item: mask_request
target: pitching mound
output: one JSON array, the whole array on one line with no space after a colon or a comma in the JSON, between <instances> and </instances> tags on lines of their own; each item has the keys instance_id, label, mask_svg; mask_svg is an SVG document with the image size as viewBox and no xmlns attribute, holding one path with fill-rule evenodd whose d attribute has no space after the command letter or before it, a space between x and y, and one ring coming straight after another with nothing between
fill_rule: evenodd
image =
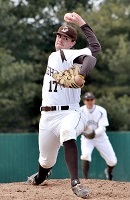
<instances>
[{"instance_id":1,"label":"pitching mound","mask_svg":"<svg viewBox=\"0 0 130 200\"><path fill-rule=\"evenodd\" d=\"M23 183L14 183L0 184L0 199L3 200L76 200L81 198L76 197L71 190L70 185L70 180L68 179L57 180L55 179L51 179L46 182L42 185L38 186L28 185L22 182ZM103 180L98 180L92 179L87 180L81 179L81 183L85 185L89 190L90 191L90 195L89 199L94 200L130 200L130 183L128 182L122 182Z\"/></svg>"}]
</instances>

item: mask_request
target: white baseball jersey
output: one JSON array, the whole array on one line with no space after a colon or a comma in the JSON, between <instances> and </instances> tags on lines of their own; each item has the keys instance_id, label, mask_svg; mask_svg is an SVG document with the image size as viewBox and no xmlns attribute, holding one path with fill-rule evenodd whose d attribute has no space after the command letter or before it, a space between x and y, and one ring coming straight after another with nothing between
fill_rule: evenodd
<instances>
[{"instance_id":1,"label":"white baseball jersey","mask_svg":"<svg viewBox=\"0 0 130 200\"><path fill-rule=\"evenodd\" d=\"M92 153L94 148L95 148L99 151L101 156L103 157L107 164L107 165L112 166L116 165L117 161L117 159L114 151L112 146L106 133L106 126L110 125L109 124L106 111L103 107L96 105L95 104L91 110L87 109L86 105L85 105L81 107L81 110L83 114L86 118L86 124L90 129L95 130L95 134L96 134L95 138L91 139L89 139L85 138L82 134L81 139L81 160L88 160L90 163L92 159Z\"/></svg>"},{"instance_id":2,"label":"white baseball jersey","mask_svg":"<svg viewBox=\"0 0 130 200\"><path fill-rule=\"evenodd\" d=\"M85 105L80 108L84 116L85 114L86 118L86 124L91 130L95 130L96 134L96 135L103 134L105 132L105 127L109 125L108 118L107 119L107 114L106 110L103 107L96 105L95 104L91 110L87 109L86 105ZM102 132L100 128L100 127L104 127L104 129L102 129ZM99 132L98 130L99 128Z\"/></svg>"},{"instance_id":3,"label":"white baseball jersey","mask_svg":"<svg viewBox=\"0 0 130 200\"><path fill-rule=\"evenodd\" d=\"M62 105L79 104L80 100L81 89L79 88L75 89L71 88L65 88L58 84L56 82L52 77L53 73L69 69L73 64L73 60L77 57L81 55L91 55L91 52L89 48L83 48L85 49L75 50L69 49L63 50L66 59L63 63L62 61L60 53L60 51L53 52L49 57L48 62L48 64L45 76L44 75L44 79L42 91L42 106L49 106Z\"/></svg>"}]
</instances>

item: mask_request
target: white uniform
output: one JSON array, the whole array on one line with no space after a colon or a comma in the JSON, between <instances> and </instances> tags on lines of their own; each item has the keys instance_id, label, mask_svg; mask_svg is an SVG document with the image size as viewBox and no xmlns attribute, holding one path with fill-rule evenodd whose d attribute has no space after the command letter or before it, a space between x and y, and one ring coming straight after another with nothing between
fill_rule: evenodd
<instances>
[{"instance_id":1,"label":"white uniform","mask_svg":"<svg viewBox=\"0 0 130 200\"><path fill-rule=\"evenodd\" d=\"M58 110L54 111L46 111L48 112L42 111L41 113L41 117L39 125L39 152L40 150L39 162L42 167L49 168L53 166L56 162L57 157L60 146L66 141L72 139L76 139L79 134L84 130L85 126L85 118L81 114L79 103L80 101L81 89L65 88L60 85L56 83L52 76L54 72L65 70L71 67L75 58L81 55L91 55L91 49L85 48L78 50L73 50L69 49L63 50L65 57L67 61L62 62L60 51L53 52L49 57L48 64L45 76L44 76L42 92L42 106L56 106ZM61 106L69 106L69 110L61 111Z\"/></svg>"},{"instance_id":2,"label":"white uniform","mask_svg":"<svg viewBox=\"0 0 130 200\"><path fill-rule=\"evenodd\" d=\"M106 126L110 125L109 124L106 111L103 107L96 105L95 104L91 110L87 109L86 105L85 105L81 107L81 110L83 114L86 118L86 122L87 126L91 129L96 131L95 132L96 135L94 139L89 139L85 138L82 134L81 139L81 160L86 160L90 162L91 162L92 158L92 153L94 148L96 148L100 153L100 154L104 159L109 166L115 166L117 162L117 159L114 151L112 146L106 133Z\"/></svg>"}]
</instances>

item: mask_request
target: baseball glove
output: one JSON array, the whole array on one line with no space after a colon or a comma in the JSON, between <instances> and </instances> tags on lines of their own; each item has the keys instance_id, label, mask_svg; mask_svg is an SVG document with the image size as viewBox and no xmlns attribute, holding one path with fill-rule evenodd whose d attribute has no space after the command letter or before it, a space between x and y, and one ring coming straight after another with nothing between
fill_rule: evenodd
<instances>
[{"instance_id":1,"label":"baseball glove","mask_svg":"<svg viewBox=\"0 0 130 200\"><path fill-rule=\"evenodd\" d=\"M82 135L83 135L88 139L93 139L95 136L95 131L93 130L88 129L86 130L83 132L82 131Z\"/></svg>"},{"instance_id":2,"label":"baseball glove","mask_svg":"<svg viewBox=\"0 0 130 200\"><path fill-rule=\"evenodd\" d=\"M77 64L74 64L72 67L67 70L61 71L53 74L53 76L52 76L55 80L55 81L64 87L69 88L81 88L85 85L84 84L81 86L77 85L74 78L76 77L74 76L80 75L78 76L82 77L79 73L81 65Z\"/></svg>"}]
</instances>

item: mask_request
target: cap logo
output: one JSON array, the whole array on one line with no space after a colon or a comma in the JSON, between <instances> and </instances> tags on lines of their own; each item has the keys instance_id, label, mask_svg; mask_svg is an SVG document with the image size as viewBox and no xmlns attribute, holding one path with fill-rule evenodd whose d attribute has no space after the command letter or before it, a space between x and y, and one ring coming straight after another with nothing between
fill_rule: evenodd
<instances>
[{"instance_id":1,"label":"cap logo","mask_svg":"<svg viewBox=\"0 0 130 200\"><path fill-rule=\"evenodd\" d=\"M69 30L67 26L63 27L61 31L64 32L68 32L68 30Z\"/></svg>"}]
</instances>

